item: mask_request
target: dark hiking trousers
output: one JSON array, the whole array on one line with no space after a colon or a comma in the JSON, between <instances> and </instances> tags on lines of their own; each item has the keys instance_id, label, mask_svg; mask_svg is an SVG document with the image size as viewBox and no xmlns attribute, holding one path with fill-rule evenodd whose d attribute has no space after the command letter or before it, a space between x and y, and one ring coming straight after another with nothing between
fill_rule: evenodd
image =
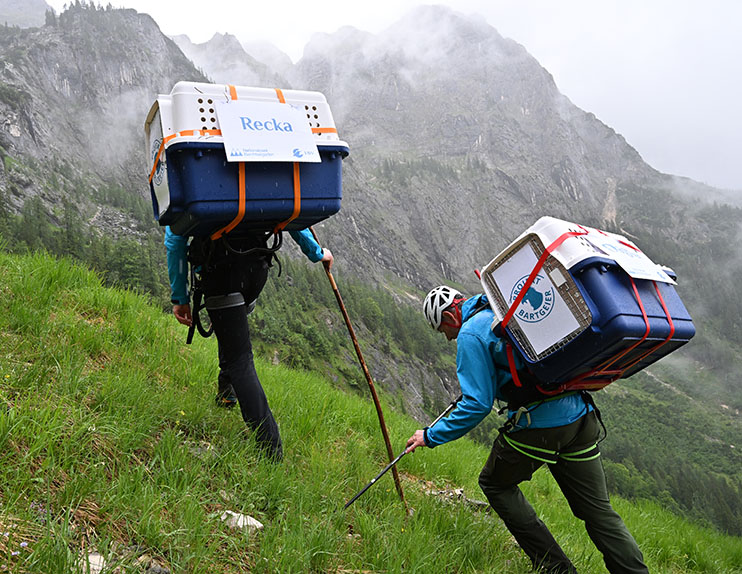
<instances>
[{"instance_id":1,"label":"dark hiking trousers","mask_svg":"<svg viewBox=\"0 0 742 574\"><path fill-rule=\"evenodd\" d=\"M545 463L517 451L500 435L495 441L489 457L479 477L479 483L490 504L500 517L537 570L551 574L575 573L576 569L564 553L546 526L538 517L518 486L522 481L530 480L534 472ZM548 467L566 498L574 515L584 522L589 536L603 556L606 567L611 574L628 573L648 573L641 551L620 517L613 509L609 501L603 467L599 457L588 460L566 460L560 456L557 461ZM594 445L599 435L599 425L596 415L592 412L568 426L546 429L529 429L513 432L509 436L520 443L541 449L559 452L565 455L582 451Z\"/></svg>"},{"instance_id":2,"label":"dark hiking trousers","mask_svg":"<svg viewBox=\"0 0 742 574\"><path fill-rule=\"evenodd\" d=\"M237 397L243 419L249 428L254 430L258 445L274 460L282 459L282 445L278 427L255 369L247 315L248 304L256 300L267 280L268 266L264 258L237 258L228 265L220 265L206 273L202 273L205 303L218 343L219 352L220 384L231 384Z\"/></svg>"}]
</instances>

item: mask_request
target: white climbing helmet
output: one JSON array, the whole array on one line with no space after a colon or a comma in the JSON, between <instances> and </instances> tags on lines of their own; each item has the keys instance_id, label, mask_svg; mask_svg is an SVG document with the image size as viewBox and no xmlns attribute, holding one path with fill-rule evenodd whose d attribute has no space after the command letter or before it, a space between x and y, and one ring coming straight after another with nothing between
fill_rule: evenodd
<instances>
[{"instance_id":1,"label":"white climbing helmet","mask_svg":"<svg viewBox=\"0 0 742 574\"><path fill-rule=\"evenodd\" d=\"M434 329L438 329L441 323L443 311L453 304L456 299L463 298L463 295L458 291L445 285L441 285L431 290L426 297L423 303L423 311L428 321Z\"/></svg>"}]
</instances>

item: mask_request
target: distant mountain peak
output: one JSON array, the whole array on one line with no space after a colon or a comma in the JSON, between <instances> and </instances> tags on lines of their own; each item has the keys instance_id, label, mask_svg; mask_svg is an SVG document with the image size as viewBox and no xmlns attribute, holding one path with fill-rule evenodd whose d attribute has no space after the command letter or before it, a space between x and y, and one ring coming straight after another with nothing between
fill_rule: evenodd
<instances>
[{"instance_id":1,"label":"distant mountain peak","mask_svg":"<svg viewBox=\"0 0 742 574\"><path fill-rule=\"evenodd\" d=\"M228 33L216 33L209 41L199 44L195 44L186 36L175 36L171 38L189 59L209 76L216 83L263 87L272 87L285 86L286 82L280 75L273 72L267 65L248 54L236 36Z\"/></svg>"},{"instance_id":2,"label":"distant mountain peak","mask_svg":"<svg viewBox=\"0 0 742 574\"><path fill-rule=\"evenodd\" d=\"M0 25L5 24L12 26L18 26L22 28L35 27L40 27L44 25L46 12L52 8L43 0L0 0Z\"/></svg>"}]
</instances>

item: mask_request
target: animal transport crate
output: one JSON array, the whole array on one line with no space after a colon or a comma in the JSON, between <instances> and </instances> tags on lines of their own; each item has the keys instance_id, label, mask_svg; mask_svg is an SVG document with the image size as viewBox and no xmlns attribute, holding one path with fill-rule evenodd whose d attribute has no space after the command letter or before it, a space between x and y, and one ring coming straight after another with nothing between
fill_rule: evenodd
<instances>
[{"instance_id":1,"label":"animal transport crate","mask_svg":"<svg viewBox=\"0 0 742 574\"><path fill-rule=\"evenodd\" d=\"M481 272L482 285L498 320L533 374L544 383L560 383L581 378L595 380L595 389L604 386L606 380L628 377L688 342L696 334L693 322L675 289L675 274L670 270L655 264L625 237L544 216L493 259Z\"/></svg>"},{"instance_id":2,"label":"animal transport crate","mask_svg":"<svg viewBox=\"0 0 742 574\"><path fill-rule=\"evenodd\" d=\"M339 212L342 196L341 165L349 150L347 144L339 139L331 111L324 95L318 92L244 87L179 81L168 95L158 95L144 123L150 163L150 188L155 219L162 225L170 225L174 233L182 235L209 235L217 229L234 224L230 231L275 229L277 225L288 230L305 228ZM274 161L264 150L257 147L244 159L231 157L242 152L232 150L228 158L223 127L220 122L226 115L224 104L231 102L249 103L254 107L283 104L292 107L291 115L307 125L283 130L281 121L242 122L250 127L259 126L263 133L257 136L283 131L306 131L318 154L313 163L304 161L300 152L295 149L296 161Z\"/></svg>"}]
</instances>

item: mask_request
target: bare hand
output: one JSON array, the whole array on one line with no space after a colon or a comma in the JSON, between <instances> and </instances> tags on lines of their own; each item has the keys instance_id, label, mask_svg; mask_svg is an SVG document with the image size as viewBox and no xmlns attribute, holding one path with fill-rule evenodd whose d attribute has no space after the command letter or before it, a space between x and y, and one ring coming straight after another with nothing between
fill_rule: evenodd
<instances>
[{"instance_id":1,"label":"bare hand","mask_svg":"<svg viewBox=\"0 0 742 574\"><path fill-rule=\"evenodd\" d=\"M323 256L321 260L328 271L331 269L334 259L334 258L330 250L326 248L323 248Z\"/></svg>"},{"instance_id":2,"label":"bare hand","mask_svg":"<svg viewBox=\"0 0 742 574\"><path fill-rule=\"evenodd\" d=\"M191 309L189 304L184 304L180 305L173 305L173 312L178 322L182 324L190 327L192 324L192 318Z\"/></svg>"},{"instance_id":3,"label":"bare hand","mask_svg":"<svg viewBox=\"0 0 742 574\"><path fill-rule=\"evenodd\" d=\"M405 453L409 453L414 451L417 447L422 446L426 446L424 436L424 432L422 429L418 429L407 441Z\"/></svg>"}]
</instances>

